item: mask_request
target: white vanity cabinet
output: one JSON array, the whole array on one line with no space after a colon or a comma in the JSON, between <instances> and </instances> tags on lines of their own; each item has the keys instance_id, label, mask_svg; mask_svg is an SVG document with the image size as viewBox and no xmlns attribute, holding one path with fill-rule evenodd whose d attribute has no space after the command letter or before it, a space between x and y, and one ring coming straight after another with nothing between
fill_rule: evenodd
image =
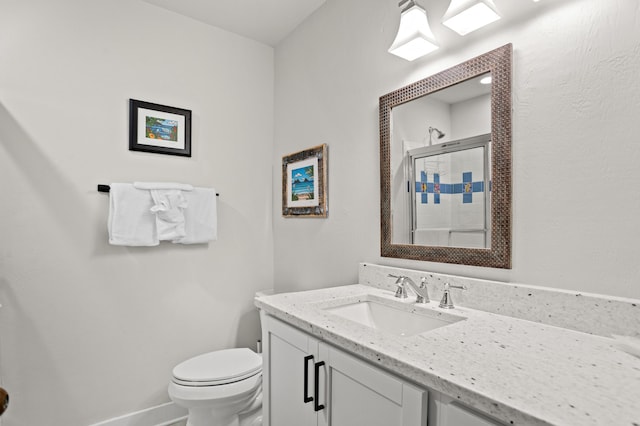
<instances>
[{"instance_id":1,"label":"white vanity cabinet","mask_svg":"<svg viewBox=\"0 0 640 426\"><path fill-rule=\"evenodd\" d=\"M428 399L426 391L305 333L270 316L262 313L264 371L263 376L263 421L265 426L391 426L426 426Z\"/></svg>"}]
</instances>

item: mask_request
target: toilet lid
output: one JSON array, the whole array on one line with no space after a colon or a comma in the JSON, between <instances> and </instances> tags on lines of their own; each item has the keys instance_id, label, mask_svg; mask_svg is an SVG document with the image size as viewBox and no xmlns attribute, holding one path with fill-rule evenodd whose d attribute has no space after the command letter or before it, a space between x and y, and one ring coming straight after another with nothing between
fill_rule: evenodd
<instances>
[{"instance_id":1,"label":"toilet lid","mask_svg":"<svg viewBox=\"0 0 640 426\"><path fill-rule=\"evenodd\" d=\"M202 386L223 384L235 382L252 376L258 373L262 370L262 359L259 355L247 348L236 348L211 352L197 356L178 364L173 370L174 382Z\"/></svg>"}]
</instances>

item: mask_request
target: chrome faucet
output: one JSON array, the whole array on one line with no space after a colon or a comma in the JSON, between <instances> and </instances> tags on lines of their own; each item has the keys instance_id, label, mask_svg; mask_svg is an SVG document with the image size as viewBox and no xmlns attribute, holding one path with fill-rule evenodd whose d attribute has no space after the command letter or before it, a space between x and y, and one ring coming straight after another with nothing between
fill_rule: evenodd
<instances>
[{"instance_id":1,"label":"chrome faucet","mask_svg":"<svg viewBox=\"0 0 640 426\"><path fill-rule=\"evenodd\" d=\"M390 274L389 273L389 277L396 278L396 290L395 297L404 299L408 298L407 286L415 293L416 297L416 303L429 303L429 299L428 290L426 286L426 278L421 276L421 282L419 286L410 278L406 276L398 276Z\"/></svg>"}]
</instances>

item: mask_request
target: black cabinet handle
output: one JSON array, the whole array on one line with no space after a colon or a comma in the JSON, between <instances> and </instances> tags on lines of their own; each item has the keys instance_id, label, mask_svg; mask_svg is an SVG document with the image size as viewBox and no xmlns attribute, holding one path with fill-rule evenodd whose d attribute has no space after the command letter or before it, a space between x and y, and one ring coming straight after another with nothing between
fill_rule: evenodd
<instances>
[{"instance_id":1,"label":"black cabinet handle","mask_svg":"<svg viewBox=\"0 0 640 426\"><path fill-rule=\"evenodd\" d=\"M321 361L315 364L314 379L314 395L315 399L314 404L314 411L319 411L325 408L325 405L321 404L318 404L319 396L318 398L319 390L319 373L320 367L325 366L325 361Z\"/></svg>"},{"instance_id":2,"label":"black cabinet handle","mask_svg":"<svg viewBox=\"0 0 640 426\"><path fill-rule=\"evenodd\" d=\"M305 404L309 402L313 401L313 397L309 397L308 394L308 373L309 375L308 366L308 362L309 360L313 360L313 355L309 355L305 357L304 358L304 387L303 394L304 402Z\"/></svg>"}]
</instances>

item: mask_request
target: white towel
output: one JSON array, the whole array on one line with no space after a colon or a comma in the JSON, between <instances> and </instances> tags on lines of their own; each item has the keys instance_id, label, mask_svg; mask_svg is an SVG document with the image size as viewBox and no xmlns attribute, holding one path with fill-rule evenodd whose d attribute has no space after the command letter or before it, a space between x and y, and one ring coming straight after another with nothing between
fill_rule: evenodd
<instances>
[{"instance_id":1,"label":"white towel","mask_svg":"<svg viewBox=\"0 0 640 426\"><path fill-rule=\"evenodd\" d=\"M166 190L175 189L185 191L193 191L193 186L189 184L178 183L170 182L134 182L134 187L138 189L151 190Z\"/></svg>"},{"instance_id":2,"label":"white towel","mask_svg":"<svg viewBox=\"0 0 640 426\"><path fill-rule=\"evenodd\" d=\"M184 210L187 206L187 202L181 190L175 189L168 190L162 189L155 189L150 191L154 204L149 210L156 216L156 224L157 236L160 241L173 240L185 237L185 221Z\"/></svg>"},{"instance_id":3,"label":"white towel","mask_svg":"<svg viewBox=\"0 0 640 426\"><path fill-rule=\"evenodd\" d=\"M111 183L110 188L110 205L108 223L109 243L113 245L134 246L154 246L159 244L156 229L156 217L151 213L152 199L149 191L136 189L132 184L118 183Z\"/></svg>"},{"instance_id":4,"label":"white towel","mask_svg":"<svg viewBox=\"0 0 640 426\"><path fill-rule=\"evenodd\" d=\"M187 207L184 211L186 236L173 240L174 243L187 244L191 244L206 243L217 239L217 220L216 193L215 189L195 187L193 191L182 193L187 202Z\"/></svg>"}]
</instances>

